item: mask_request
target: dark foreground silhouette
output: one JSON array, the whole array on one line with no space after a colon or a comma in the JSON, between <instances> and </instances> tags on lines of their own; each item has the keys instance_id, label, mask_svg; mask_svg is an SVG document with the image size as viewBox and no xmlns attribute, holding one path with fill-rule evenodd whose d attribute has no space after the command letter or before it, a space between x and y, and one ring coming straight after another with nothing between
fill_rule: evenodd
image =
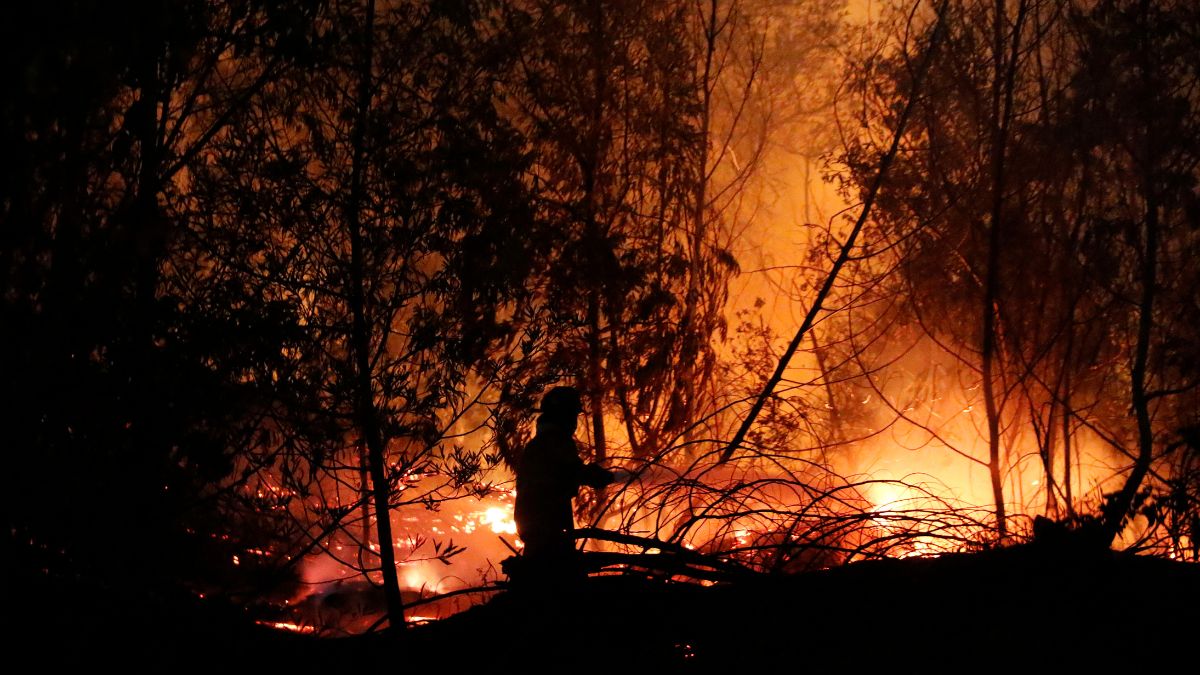
<instances>
[{"instance_id":1,"label":"dark foreground silhouette","mask_svg":"<svg viewBox=\"0 0 1200 675\"><path fill-rule=\"evenodd\" d=\"M1053 667L1070 673L1091 665L1109 673L1120 664L1135 665L1140 673L1192 656L1200 597L1200 566L1096 550L1026 545L980 553L859 563L829 570L789 576L765 576L708 587L626 576L592 577L583 584L552 596L515 592L499 595L487 604L411 632L422 653L437 654L465 636L476 636L497 648L464 667L519 663L576 664L564 672L775 672L783 665L791 672L933 671L938 672L1036 672Z\"/></svg>"},{"instance_id":2,"label":"dark foreground silhouette","mask_svg":"<svg viewBox=\"0 0 1200 675\"><path fill-rule=\"evenodd\" d=\"M401 634L327 640L257 627L243 610L181 598L148 598L135 589L83 588L68 580L14 580L5 635L13 665L30 659L40 667L111 664L180 673L219 668L224 672L310 673L348 667L410 672L417 668L436 668L435 672L527 672L534 663L556 667L552 672L663 673L688 672L809 672L907 672L918 669L945 672L1083 672L1089 666L1108 673L1128 665L1146 673L1194 659L1195 608L1200 606L1200 566L1094 550L1028 545L974 554L861 563L815 573L758 578L707 587L639 576L592 577L554 594L502 591L489 602L437 623L409 628Z\"/></svg>"},{"instance_id":3,"label":"dark foreground silhouette","mask_svg":"<svg viewBox=\"0 0 1200 675\"><path fill-rule=\"evenodd\" d=\"M506 565L505 570L516 584L559 585L579 579L583 574L575 547L572 501L582 485L600 489L613 481L613 474L601 466L582 462L574 437L578 416L583 410L579 392L572 387L555 387L542 399L535 437L525 446L517 465L515 516L518 534L525 546L521 558Z\"/></svg>"}]
</instances>

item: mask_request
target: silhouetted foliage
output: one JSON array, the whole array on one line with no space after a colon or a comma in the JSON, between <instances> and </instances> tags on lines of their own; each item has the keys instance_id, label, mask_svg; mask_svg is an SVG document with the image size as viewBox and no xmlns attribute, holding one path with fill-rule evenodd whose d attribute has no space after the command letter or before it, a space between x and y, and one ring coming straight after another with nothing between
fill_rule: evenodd
<instances>
[{"instance_id":1,"label":"silhouetted foliage","mask_svg":"<svg viewBox=\"0 0 1200 675\"><path fill-rule=\"evenodd\" d=\"M253 429L243 407L259 393L224 364L241 359L279 360L278 342L287 340L287 317L260 311L237 340L222 339L230 319L184 304L159 286L168 247L181 229L179 202L187 168L237 112L256 102L264 80L293 64L306 8L254 2L160 4L129 15L92 1L39 4L29 22L6 22L4 38L3 179L0 261L4 292L0 318L5 380L13 395L1 414L17 480L5 496L6 532L43 559L28 563L51 574L80 574L115 585L136 578L149 587L193 573L204 549L224 527L212 508L218 483L232 474L231 450ZM244 69L232 54L254 54L263 67Z\"/></svg>"},{"instance_id":2,"label":"silhouetted foliage","mask_svg":"<svg viewBox=\"0 0 1200 675\"><path fill-rule=\"evenodd\" d=\"M279 394L273 434L242 450L244 464L293 494L321 493L317 506L297 515L314 544L327 550L330 531L353 532L354 549L361 557L374 541L392 542L386 519L355 515L367 497L369 472L373 511L388 514L409 475L440 472L458 488L482 480L483 451L454 455L452 432L473 402L472 377L495 378L489 358L522 328L513 310L527 294L525 281L542 263L538 233L523 179L526 164L519 134L497 113L495 85L507 63L499 36L482 34L477 23L481 9L468 4L382 6L361 3L335 7L318 22L313 65L270 84L264 104L247 111L197 171L192 238L180 252L180 284L202 279L207 290L231 284L249 289L262 302L284 305L294 313L301 342L286 350L288 369L254 374L274 382ZM394 580L388 545L373 563L371 554L352 565ZM403 502L442 498L405 494Z\"/></svg>"},{"instance_id":3,"label":"silhouetted foliage","mask_svg":"<svg viewBox=\"0 0 1200 675\"><path fill-rule=\"evenodd\" d=\"M705 152L710 83L702 71L701 19L687 3L635 2L509 2L502 20L518 40L516 76L509 85L514 122L529 136L534 164L533 191L541 219L549 225L543 245L549 265L534 297L550 345L527 366L537 372L574 376L593 403L588 428L598 460L611 452L607 446L629 444L636 455L658 450L690 424L702 406L715 358L710 342L720 328L725 285L736 267L721 239L721 223L700 186L710 179ZM620 441L614 444L601 419L606 411L621 420Z\"/></svg>"},{"instance_id":4,"label":"silhouetted foliage","mask_svg":"<svg viewBox=\"0 0 1200 675\"><path fill-rule=\"evenodd\" d=\"M0 34L0 373L10 394L0 412L11 480L3 498L4 552L20 580L163 596L171 586L240 603L294 598L302 563L320 558L353 575L354 597L308 601L334 613L356 606L403 622L400 565L421 560L449 563L464 548L406 524L410 513L496 492L525 442L537 398L552 385L573 384L584 394L591 459L618 469L619 480L582 506L595 520L577 536L605 542L588 565L667 580L738 582L868 560L988 549L1024 537L1059 552L1083 541L1196 561L1200 528L1198 185L1200 161L1200 11L1185 2L1012 0L896 4L846 46L837 120L845 147L825 165L847 200L867 203L805 228L807 255L792 276L802 326L787 349L768 308L726 308L737 234L777 186L753 177L770 148L798 149L808 169L829 131L801 121L827 104L840 74L809 62L799 83L785 65L809 57L806 30L823 58L834 58L844 3L512 0L256 0L159 2L118 9L90 0L58 0L34 5ZM931 476L843 476L852 456L881 448L934 449L990 475L992 505L973 504ZM813 138L772 138L778 122Z\"/></svg>"},{"instance_id":5,"label":"silhouetted foliage","mask_svg":"<svg viewBox=\"0 0 1200 675\"><path fill-rule=\"evenodd\" d=\"M948 372L996 387L973 402L987 402L998 424L991 442L1003 450L985 463L997 470L997 507L1024 499L1015 480L1024 459L1018 448L1033 443L1046 480L1040 500L1049 514L1073 515L1080 504L1077 452L1082 444L1097 440L1131 460L1129 477L1104 509L1111 537L1119 532L1153 464L1167 471L1175 429L1192 423L1197 374L1178 369L1177 349L1193 332L1195 293L1187 258L1193 257L1196 98L1195 45L1186 40L1197 13L1185 4L1106 3L1064 11L1058 3L1022 2L997 17L997 5L970 3L953 7L947 57L935 68L904 152L882 196L870 250L883 252L880 267L892 273L879 296L892 298L868 320L878 325L912 324L952 362ZM893 123L896 102L909 83L911 54L864 64L860 81L885 129ZM869 177L879 152L868 142L855 142L845 154L856 187ZM946 378L929 371L931 386Z\"/></svg>"}]
</instances>

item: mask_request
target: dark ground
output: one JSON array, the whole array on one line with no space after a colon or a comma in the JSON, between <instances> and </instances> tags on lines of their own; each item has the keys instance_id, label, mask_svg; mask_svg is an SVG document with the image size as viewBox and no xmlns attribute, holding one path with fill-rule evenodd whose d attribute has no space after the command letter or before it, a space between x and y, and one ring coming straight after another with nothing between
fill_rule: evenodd
<instances>
[{"instance_id":1,"label":"dark ground","mask_svg":"<svg viewBox=\"0 0 1200 675\"><path fill-rule=\"evenodd\" d=\"M1200 566L1107 552L1088 553L1028 545L973 554L861 563L822 572L709 587L665 583L630 577L594 577L578 588L540 596L506 591L485 604L440 622L409 629L404 636L321 639L254 626L240 610L195 602L185 596L147 600L142 593L97 592L33 580L14 583L5 614L12 647L41 670L58 666L93 668L110 665L137 672L318 672L355 667L397 672L512 672L542 661L556 672L726 672L916 670L991 672L1002 669L1112 672L1128 667L1142 673L1173 665L1172 672L1195 672L1200 634Z\"/></svg>"}]
</instances>

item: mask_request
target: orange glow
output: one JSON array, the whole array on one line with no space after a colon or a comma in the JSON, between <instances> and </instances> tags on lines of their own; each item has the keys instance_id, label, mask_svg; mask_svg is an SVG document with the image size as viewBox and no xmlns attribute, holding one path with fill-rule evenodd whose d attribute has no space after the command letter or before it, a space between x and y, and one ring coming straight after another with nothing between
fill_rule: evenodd
<instances>
[{"instance_id":1,"label":"orange glow","mask_svg":"<svg viewBox=\"0 0 1200 675\"><path fill-rule=\"evenodd\" d=\"M299 633L311 634L316 632L316 628L312 626L286 622L256 621L257 624L280 630Z\"/></svg>"},{"instance_id":2,"label":"orange glow","mask_svg":"<svg viewBox=\"0 0 1200 675\"><path fill-rule=\"evenodd\" d=\"M492 532L499 534L516 534L516 524L513 518L512 510L499 507L488 507L479 521L480 525L490 525Z\"/></svg>"}]
</instances>

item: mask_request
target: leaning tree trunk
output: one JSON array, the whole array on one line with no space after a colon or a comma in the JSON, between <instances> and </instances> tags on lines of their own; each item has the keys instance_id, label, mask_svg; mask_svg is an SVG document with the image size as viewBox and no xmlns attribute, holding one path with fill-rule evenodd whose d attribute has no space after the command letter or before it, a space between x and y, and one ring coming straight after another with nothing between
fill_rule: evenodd
<instances>
[{"instance_id":1,"label":"leaning tree trunk","mask_svg":"<svg viewBox=\"0 0 1200 675\"><path fill-rule=\"evenodd\" d=\"M866 223L881 188L896 157L918 99L918 93L939 46L944 30L944 16L950 0L942 0L937 11L937 20L928 49L915 75L907 103L900 116L889 148L881 158L878 170L864 200L860 214L808 310L799 328L786 348L775 369L756 398L745 418L719 457L718 463L728 462L741 446L765 404L783 377L790 362L803 339L815 323L843 267L848 263L853 249Z\"/></svg>"}]
</instances>

